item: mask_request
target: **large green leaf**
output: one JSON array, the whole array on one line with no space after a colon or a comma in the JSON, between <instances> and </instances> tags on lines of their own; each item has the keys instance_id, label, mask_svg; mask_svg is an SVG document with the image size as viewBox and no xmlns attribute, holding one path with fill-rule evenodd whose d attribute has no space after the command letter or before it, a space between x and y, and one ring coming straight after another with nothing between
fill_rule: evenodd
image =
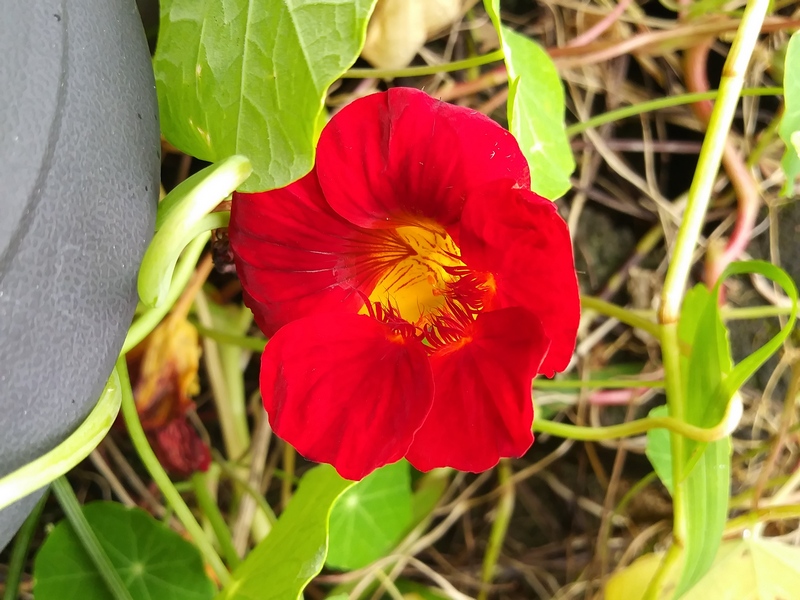
<instances>
[{"instance_id":1,"label":"large green leaf","mask_svg":"<svg viewBox=\"0 0 800 600\"><path fill-rule=\"evenodd\" d=\"M328 465L322 465L312 469L304 475L294 496L268 536L250 553L246 559L234 572L230 582L216 600L297 600L308 583L323 568L328 548L328 526L330 512L334 502L354 483L343 479Z\"/></svg>"},{"instance_id":2,"label":"large green leaf","mask_svg":"<svg viewBox=\"0 0 800 600\"><path fill-rule=\"evenodd\" d=\"M681 356L681 375L684 391L683 415L687 423L706 428L716 426L725 416L734 395L744 383L780 346L793 329L796 318L798 295L795 285L786 273L774 265L760 260L731 264L722 274L716 287L711 292L699 285L687 293L682 309L678 332L681 342L692 351ZM672 491L675 485L681 485L685 504L686 534L682 575L679 579L676 594L680 595L689 590L710 568L719 547L726 518L729 495L730 459L731 446L729 437L706 444L684 439L682 446L680 482L672 481L672 455L669 435L662 431L650 431L648 435L646 453L662 481ZM770 278L782 287L792 302L792 310L786 326L774 337L734 367L732 362L726 328L722 321L717 301L719 287L728 276L755 272ZM652 411L653 415L663 414L663 407Z\"/></svg>"},{"instance_id":3,"label":"large green leaf","mask_svg":"<svg viewBox=\"0 0 800 600\"><path fill-rule=\"evenodd\" d=\"M281 187L310 171L327 89L357 58L364 42L367 21L376 0L161 0L159 39L154 61L162 130L166 138L182 151L212 163L236 154L244 155L253 163L254 173L240 189L251 192Z\"/></svg>"},{"instance_id":4,"label":"large green leaf","mask_svg":"<svg viewBox=\"0 0 800 600\"><path fill-rule=\"evenodd\" d=\"M704 285L697 285L686 296L682 310L678 333L680 341L692 348L691 355L682 354L681 370L685 397L684 417L688 423L701 427L714 427L724 416L730 399L720 394L723 377L729 373L733 367L727 331L722 321L717 301L717 290L709 291ZM706 445L687 439L684 443L684 475L688 476Z\"/></svg>"},{"instance_id":5,"label":"large green leaf","mask_svg":"<svg viewBox=\"0 0 800 600\"><path fill-rule=\"evenodd\" d=\"M516 137L529 163L533 190L549 199L556 199L570 189L569 178L575 168L575 164L564 124L565 99L562 84L554 64L544 49L532 40L501 25L499 13L499 0L484 0L484 5L495 26L504 52L509 81L508 113L509 129Z\"/></svg>"},{"instance_id":6,"label":"large green leaf","mask_svg":"<svg viewBox=\"0 0 800 600\"><path fill-rule=\"evenodd\" d=\"M195 546L140 509L129 509L120 504L111 502L95 502L83 506L83 512L99 541L134 600L207 600L214 596L214 587L206 576L200 555ZM108 592L102 578L67 520L59 523L48 536L36 557L34 569L36 600L108 600Z\"/></svg>"},{"instance_id":7,"label":"large green leaf","mask_svg":"<svg viewBox=\"0 0 800 600\"><path fill-rule=\"evenodd\" d=\"M375 471L343 494L331 512L330 523L330 538L327 565L344 570L354 570L365 566L382 557L394 547L412 523L412 499L408 462L400 461Z\"/></svg>"},{"instance_id":8,"label":"large green leaf","mask_svg":"<svg viewBox=\"0 0 800 600\"><path fill-rule=\"evenodd\" d=\"M673 486L682 485L685 505L686 536L684 542L684 568L678 585L677 596L692 586L710 567L718 550L725 524L729 499L731 442L728 438L705 444L700 444L688 439L683 440L682 473L680 482L673 481ZM684 393L684 417L688 423L703 427L710 427L717 424L726 410L728 401L718 394L724 375L732 370L732 362L727 334L719 313L716 290L711 292L700 284L686 294L677 331L680 341L691 346L691 355L682 355L681 371Z\"/></svg>"},{"instance_id":9,"label":"large green leaf","mask_svg":"<svg viewBox=\"0 0 800 600\"><path fill-rule=\"evenodd\" d=\"M787 180L782 192L786 196L791 196L795 182L800 174L800 148L794 149L792 139L793 135L800 131L800 32L796 32L791 37L786 51L784 75L784 86L785 108L779 130L780 135L787 147L782 160L782 167L786 176Z\"/></svg>"}]
</instances>

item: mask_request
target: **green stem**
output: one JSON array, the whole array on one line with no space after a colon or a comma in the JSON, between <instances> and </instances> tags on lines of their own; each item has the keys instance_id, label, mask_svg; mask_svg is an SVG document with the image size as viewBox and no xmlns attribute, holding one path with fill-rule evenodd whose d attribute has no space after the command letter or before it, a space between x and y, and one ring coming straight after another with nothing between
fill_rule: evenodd
<instances>
[{"instance_id":1,"label":"green stem","mask_svg":"<svg viewBox=\"0 0 800 600\"><path fill-rule=\"evenodd\" d=\"M79 502L66 478L62 476L52 483L52 488L73 530L107 587L112 597L116 600L133 600L131 595L87 520L82 510Z\"/></svg>"},{"instance_id":2,"label":"green stem","mask_svg":"<svg viewBox=\"0 0 800 600\"><path fill-rule=\"evenodd\" d=\"M721 439L728 434L728 414L713 428L704 428L691 425L682 420L671 416L655 417L647 417L633 421L616 425L600 427L579 426L542 419L535 420L533 424L533 431L557 436L562 438L580 441L603 441L630 437L643 434L653 429L665 428L679 437L684 437L700 442L709 442Z\"/></svg>"},{"instance_id":3,"label":"green stem","mask_svg":"<svg viewBox=\"0 0 800 600\"><path fill-rule=\"evenodd\" d=\"M722 307L721 312L721 316L723 320L735 320L758 319L762 319L770 317L789 316L792 312L792 307L775 306L769 305L767 306L761 306L737 308L734 309Z\"/></svg>"},{"instance_id":4,"label":"green stem","mask_svg":"<svg viewBox=\"0 0 800 600\"><path fill-rule=\"evenodd\" d=\"M122 412L132 442L142 462L167 502L192 538L208 564L212 567L220 583L224 586L230 581L230 575L199 524L164 470L148 442L137 412L127 368L124 357L117 360L117 369L122 387Z\"/></svg>"},{"instance_id":5,"label":"green stem","mask_svg":"<svg viewBox=\"0 0 800 600\"><path fill-rule=\"evenodd\" d=\"M689 190L686 209L677 235L661 298L660 323L676 322L692 262L693 254L701 231L717 174L720 166L725 144L743 87L744 76L769 6L769 0L749 0L724 66L718 93L698 160L696 172Z\"/></svg>"},{"instance_id":6,"label":"green stem","mask_svg":"<svg viewBox=\"0 0 800 600\"><path fill-rule=\"evenodd\" d=\"M504 56L502 48L490 53L444 64L402 68L398 69L368 69L360 68L350 69L341 78L356 78L360 79L369 78L390 79L400 77L409 77L424 76L467 69L503 60Z\"/></svg>"},{"instance_id":7,"label":"green stem","mask_svg":"<svg viewBox=\"0 0 800 600\"><path fill-rule=\"evenodd\" d=\"M121 354L124 355L146 338L158 325L172 308L186 287L194 272L200 257L211 234L207 232L198 236L187 246L178 262L174 272L168 294L157 307L149 309L137 318L130 328L122 348Z\"/></svg>"},{"instance_id":8,"label":"green stem","mask_svg":"<svg viewBox=\"0 0 800 600\"><path fill-rule=\"evenodd\" d=\"M723 321L762 319L772 317L788 316L792 314L793 308L788 306L761 305L763 306L745 307L740 308L720 307L720 315ZM627 311L634 316L648 320L657 318L657 311L651 310L632 309Z\"/></svg>"},{"instance_id":9,"label":"green stem","mask_svg":"<svg viewBox=\"0 0 800 600\"><path fill-rule=\"evenodd\" d=\"M225 475L233 480L241 489L255 500L259 508L265 515L270 525L274 525L277 521L277 517L272 508L260 492L249 484L246 479L241 479L241 471L238 466L225 460L224 457L215 453L215 464L219 465Z\"/></svg>"},{"instance_id":10,"label":"green stem","mask_svg":"<svg viewBox=\"0 0 800 600\"><path fill-rule=\"evenodd\" d=\"M49 490L46 490L31 513L26 519L16 535L6 575L5 588L2 600L17 600L21 579L31 542L40 518L49 495Z\"/></svg>"},{"instance_id":11,"label":"green stem","mask_svg":"<svg viewBox=\"0 0 800 600\"><path fill-rule=\"evenodd\" d=\"M121 385L115 371L109 379L101 397L87 418L70 436L51 451L0 479L0 509L4 508L16 501L43 487L66 473L86 458L103 439L113 424L119 411L121 399Z\"/></svg>"},{"instance_id":12,"label":"green stem","mask_svg":"<svg viewBox=\"0 0 800 600\"><path fill-rule=\"evenodd\" d=\"M665 590L668 577L673 569L677 568L683 551L683 546L674 540L664 557L645 592L645 600L658 600L663 597L661 592Z\"/></svg>"},{"instance_id":13,"label":"green stem","mask_svg":"<svg viewBox=\"0 0 800 600\"><path fill-rule=\"evenodd\" d=\"M221 427L227 457L237 463L246 458L250 445L250 433L247 421L247 410L243 384L243 376L240 364L242 352L241 348L217 343L208 337L203 342L205 365L213 393L213 397ZM206 327L222 326L227 329L232 329L240 334L249 327L249 318L243 325L238 316L230 314L220 307L210 302L205 293L199 292L195 298L195 309L200 323ZM244 308L237 314L250 316L250 312Z\"/></svg>"},{"instance_id":14,"label":"green stem","mask_svg":"<svg viewBox=\"0 0 800 600\"><path fill-rule=\"evenodd\" d=\"M651 471L629 488L627 492L622 496L613 512L614 515L622 515L630 502L642 491L649 485L658 479L658 475L655 471Z\"/></svg>"},{"instance_id":15,"label":"green stem","mask_svg":"<svg viewBox=\"0 0 800 600\"><path fill-rule=\"evenodd\" d=\"M596 312L616 319L632 327L640 329L648 333L657 338L660 337L660 326L656 323L633 312L624 308L598 298L589 296L581 296L581 304L582 308L596 311Z\"/></svg>"},{"instance_id":16,"label":"green stem","mask_svg":"<svg viewBox=\"0 0 800 600\"><path fill-rule=\"evenodd\" d=\"M481 580L483 584L478 595L478 600L487 600L489 585L494 577L497 563L504 543L514 508L515 500L515 486L510 481L512 473L510 463L505 459L500 461L497 471L501 491L501 495L497 505L487 547L482 566Z\"/></svg>"},{"instance_id":17,"label":"green stem","mask_svg":"<svg viewBox=\"0 0 800 600\"><path fill-rule=\"evenodd\" d=\"M214 328L206 327L193 319L192 322L201 336L209 338L217 342L237 346L243 349L259 353L263 352L267 341L265 338L233 334Z\"/></svg>"},{"instance_id":18,"label":"green stem","mask_svg":"<svg viewBox=\"0 0 800 600\"><path fill-rule=\"evenodd\" d=\"M662 325L662 335L661 339L662 353L662 360L665 377L667 401L669 417L687 426L684 419L685 398L681 373L680 341L678 335L678 324L673 322ZM681 431L670 430L670 451L672 459L672 475L674 484L673 497L673 547L684 548L687 531L683 468L685 457L684 446L685 438Z\"/></svg>"},{"instance_id":19,"label":"green stem","mask_svg":"<svg viewBox=\"0 0 800 600\"><path fill-rule=\"evenodd\" d=\"M660 380L613 379L597 380L561 379L557 380L537 379L533 382L534 389L615 389L638 388L660 388L664 387L664 381Z\"/></svg>"},{"instance_id":20,"label":"green stem","mask_svg":"<svg viewBox=\"0 0 800 600\"><path fill-rule=\"evenodd\" d=\"M743 86L744 77L771 0L749 0L724 66L718 96L713 108L706 134L698 159L698 165L688 193L687 204L674 246L662 293L658 316L661 330L662 357L665 375L667 402L670 417L683 422L686 402L681 373L678 325L681 305L693 260L693 256L703 225L731 125ZM673 492L673 543L649 586L645 598L651 600L658 597L668 574L681 559L687 536L687 523L686 490L682 471L685 458L684 439L680 432L672 431L670 437L674 487Z\"/></svg>"},{"instance_id":21,"label":"green stem","mask_svg":"<svg viewBox=\"0 0 800 600\"><path fill-rule=\"evenodd\" d=\"M230 568L234 569L240 564L241 560L234 547L230 531L221 512L216 502L212 497L209 491L206 479L206 474L201 472L195 472L191 479L195 496L203 513L208 519L220 545L224 556Z\"/></svg>"},{"instance_id":22,"label":"green stem","mask_svg":"<svg viewBox=\"0 0 800 600\"><path fill-rule=\"evenodd\" d=\"M211 211L249 177L252 172L251 164L246 157L235 155L206 168L187 179L170 192L159 207L156 222L156 233L143 256L138 279L138 291L142 302L149 307L155 307L164 302L169 292L172 276L176 263L184 248L198 233L198 229L217 228L224 219L224 215L209 215Z\"/></svg>"},{"instance_id":23,"label":"green stem","mask_svg":"<svg viewBox=\"0 0 800 600\"><path fill-rule=\"evenodd\" d=\"M728 521L726 525L726 534L738 533L740 531L746 529L751 529L757 524L769 521L784 520L794 520L800 518L800 505L797 504L793 505L786 505L766 507L755 510L741 515Z\"/></svg>"},{"instance_id":24,"label":"green stem","mask_svg":"<svg viewBox=\"0 0 800 600\"><path fill-rule=\"evenodd\" d=\"M689 93L656 99L602 113L585 121L568 126L566 130L568 137L572 137L588 129L596 128L602 125L652 111L708 100L715 100L722 90L712 90L707 92ZM766 87L762 88L752 88L742 90L740 96L766 96L781 95L784 91L782 87Z\"/></svg>"}]
</instances>

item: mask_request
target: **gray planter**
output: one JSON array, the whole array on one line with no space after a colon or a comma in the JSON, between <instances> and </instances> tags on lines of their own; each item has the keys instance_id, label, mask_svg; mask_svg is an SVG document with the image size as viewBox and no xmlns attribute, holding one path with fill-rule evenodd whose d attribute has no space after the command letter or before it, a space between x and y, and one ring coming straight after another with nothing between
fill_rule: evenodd
<instances>
[{"instance_id":1,"label":"gray planter","mask_svg":"<svg viewBox=\"0 0 800 600\"><path fill-rule=\"evenodd\" d=\"M56 446L87 416L102 391L120 349L136 305L136 275L142 255L152 235L157 199L160 148L156 98L150 58L134 0L0 0L0 212L0 475L4 476ZM42 492L36 493L0 512L0 549L9 541Z\"/></svg>"}]
</instances>

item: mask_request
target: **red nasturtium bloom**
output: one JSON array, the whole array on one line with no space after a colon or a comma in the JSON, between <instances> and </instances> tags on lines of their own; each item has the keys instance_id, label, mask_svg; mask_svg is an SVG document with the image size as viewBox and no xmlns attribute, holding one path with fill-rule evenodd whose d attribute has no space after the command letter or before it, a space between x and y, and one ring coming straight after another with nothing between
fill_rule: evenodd
<instances>
[{"instance_id":1,"label":"red nasturtium bloom","mask_svg":"<svg viewBox=\"0 0 800 600\"><path fill-rule=\"evenodd\" d=\"M519 457L533 444L531 380L538 373L551 374L566 367L574 347L579 315L577 284L568 230L552 203L531 192L528 165L513 136L491 120L471 110L441 102L418 90L398 88L354 101L331 118L320 137L313 171L285 188L261 193L233 195L229 237L246 302L269 340L262 358L260 381L264 404L275 432L309 459L332 464L343 477L358 480L377 468L405 457L420 471L446 466L468 471L488 470L502 457Z\"/></svg>"}]
</instances>

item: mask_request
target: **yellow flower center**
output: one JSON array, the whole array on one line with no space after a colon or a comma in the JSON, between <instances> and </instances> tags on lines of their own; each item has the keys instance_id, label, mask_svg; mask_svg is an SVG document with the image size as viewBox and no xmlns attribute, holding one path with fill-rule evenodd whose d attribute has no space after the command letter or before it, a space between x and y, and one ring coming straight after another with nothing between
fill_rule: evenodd
<instances>
[{"instance_id":1,"label":"yellow flower center","mask_svg":"<svg viewBox=\"0 0 800 600\"><path fill-rule=\"evenodd\" d=\"M458 275L453 274L453 269L466 268L460 257L460 250L453 240L442 228L432 224L421 226L404 226L396 229L396 233L408 250L407 255L391 265L378 281L369 297L370 303L390 307L406 321L420 328L432 323L444 307L447 299L445 294L449 285L459 279ZM360 313L368 314L366 306Z\"/></svg>"}]
</instances>

